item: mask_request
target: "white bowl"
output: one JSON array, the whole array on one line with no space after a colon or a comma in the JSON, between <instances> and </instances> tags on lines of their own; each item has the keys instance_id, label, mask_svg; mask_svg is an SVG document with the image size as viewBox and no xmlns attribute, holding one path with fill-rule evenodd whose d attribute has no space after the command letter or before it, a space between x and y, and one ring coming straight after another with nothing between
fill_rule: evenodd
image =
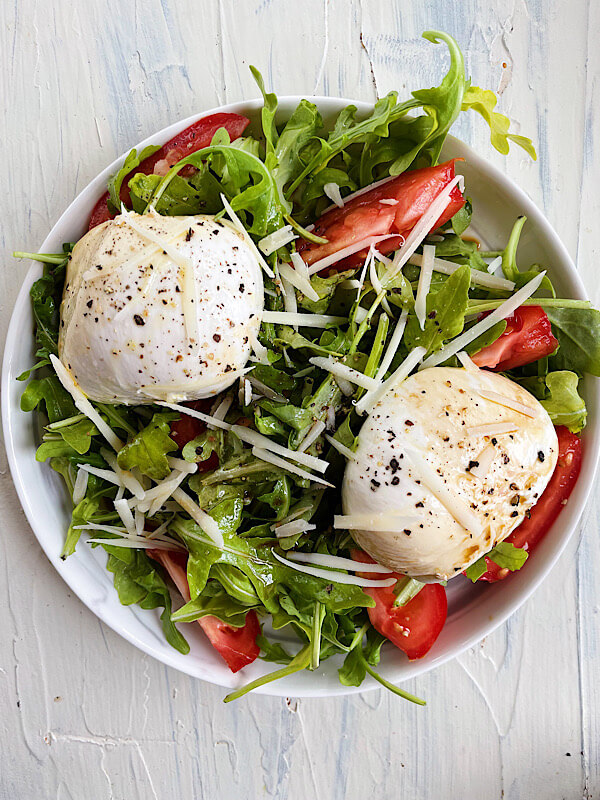
<instances>
[{"instance_id":1,"label":"white bowl","mask_svg":"<svg viewBox=\"0 0 600 800\"><path fill-rule=\"evenodd\" d=\"M206 640L198 625L183 626L192 651L186 656L177 652L164 641L158 613L120 604L105 565L107 555L80 542L76 554L63 561L59 558L70 517L70 501L61 479L48 465L34 461L41 426L34 415L21 412L19 402L24 385L15 378L34 362L33 322L28 291L41 272L40 264L32 264L17 299L7 336L2 377L2 415L6 447L13 479L28 521L48 558L72 590L104 622L137 647L166 664L191 675L225 687L237 687L277 667L259 660L234 676ZM461 576L448 583L448 620L431 652L420 661L409 662L403 653L390 646L383 655L380 673L395 684L422 673L458 655L495 629L531 595L558 558L576 528L593 483L600 438L598 382L588 376L583 386L589 414L585 433L582 472L569 502L524 569L493 585L473 585ZM475 234L490 247L500 247L506 242L516 216L524 214L528 217L519 249L520 264L538 262L548 266L549 274L561 295L586 300L584 287L567 252L546 219L527 196L513 182L458 140L450 138L444 149L444 159L461 155L467 159L457 167L465 175L468 194L473 198L475 210ZM105 189L107 179L121 165L124 155L99 174L68 207L40 247L40 252L57 252L65 241L76 241L85 233L92 208ZM321 696L350 694L379 686L369 677L360 688L341 686L337 674L340 658L326 660L315 674L305 671L258 689L259 693L283 696ZM262 103L258 100L225 106L179 121L143 141L138 147L165 142L198 118L219 111L244 113L256 124ZM344 99L313 97L326 120L350 102L355 102L360 112L369 112L369 105ZM280 115L284 119L298 103L299 97L280 98Z\"/></svg>"}]
</instances>

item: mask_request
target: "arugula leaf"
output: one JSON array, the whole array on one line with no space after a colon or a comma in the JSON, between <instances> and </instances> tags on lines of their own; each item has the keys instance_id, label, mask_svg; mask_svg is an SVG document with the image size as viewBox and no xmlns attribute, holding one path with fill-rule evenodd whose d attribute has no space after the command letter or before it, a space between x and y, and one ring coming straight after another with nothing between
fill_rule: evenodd
<instances>
[{"instance_id":1,"label":"arugula leaf","mask_svg":"<svg viewBox=\"0 0 600 800\"><path fill-rule=\"evenodd\" d=\"M64 561L68 556L73 554L83 531L77 528L77 526L86 524L97 512L99 507L99 497L91 498L84 497L78 505L73 508L71 520L67 533L61 554L61 557Z\"/></svg>"},{"instance_id":2,"label":"arugula leaf","mask_svg":"<svg viewBox=\"0 0 600 800\"><path fill-rule=\"evenodd\" d=\"M107 570L113 573L115 588L123 605L139 604L143 609L163 608L161 619L164 635L169 644L183 654L189 653L189 645L171 620L171 597L166 583L149 557L143 551L103 545L109 556L107 562Z\"/></svg>"},{"instance_id":3,"label":"arugula leaf","mask_svg":"<svg viewBox=\"0 0 600 800\"><path fill-rule=\"evenodd\" d=\"M320 298L316 301L311 300L304 295L300 294L298 305L312 313L321 314L327 310L338 285L352 275L354 271L351 270L347 271L336 271L326 277L322 277L318 275L312 276L311 281L311 285Z\"/></svg>"},{"instance_id":4,"label":"arugula leaf","mask_svg":"<svg viewBox=\"0 0 600 800\"><path fill-rule=\"evenodd\" d=\"M221 587L215 584L217 588L212 588L208 591L209 587L200 595L171 614L172 621L190 623L207 616L214 616L231 627L240 628L246 624L246 616L250 608L246 605L241 604L233 598Z\"/></svg>"},{"instance_id":5,"label":"arugula leaf","mask_svg":"<svg viewBox=\"0 0 600 800\"><path fill-rule=\"evenodd\" d=\"M467 568L464 572L465 576L469 579L474 583L480 579L487 571L488 567L486 562L485 557L481 557Z\"/></svg>"},{"instance_id":6,"label":"arugula leaf","mask_svg":"<svg viewBox=\"0 0 600 800\"><path fill-rule=\"evenodd\" d=\"M491 142L497 151L504 155L509 154L509 140L523 148L533 160L537 161L537 154L530 138L508 132L511 124L508 118L494 110L497 103L497 96L490 90L485 90L472 85L467 88L462 101L462 111L473 110L482 116L489 126Z\"/></svg>"},{"instance_id":7,"label":"arugula leaf","mask_svg":"<svg viewBox=\"0 0 600 800\"><path fill-rule=\"evenodd\" d=\"M553 332L559 342L559 350L549 359L553 370L572 370L582 374L588 372L595 376L600 378L600 311L590 308L545 308L546 312L552 324Z\"/></svg>"},{"instance_id":8,"label":"arugula leaf","mask_svg":"<svg viewBox=\"0 0 600 800\"><path fill-rule=\"evenodd\" d=\"M169 422L176 416L171 413L156 413L149 424L136 434L131 441L120 450L117 456L119 466L125 470L131 470L137 467L144 474L156 481L163 480L170 472L167 457L168 453L178 449L177 445L169 436L170 431Z\"/></svg>"},{"instance_id":9,"label":"arugula leaf","mask_svg":"<svg viewBox=\"0 0 600 800\"><path fill-rule=\"evenodd\" d=\"M265 636L261 634L256 638L256 642L259 646L261 650L261 659L269 662L273 662L283 664L289 664L293 658L286 651L280 643L276 642L272 642Z\"/></svg>"},{"instance_id":10,"label":"arugula leaf","mask_svg":"<svg viewBox=\"0 0 600 800\"><path fill-rule=\"evenodd\" d=\"M155 206L157 212L164 215L181 216L204 214L215 214L222 209L220 194L225 190L222 185L207 167L203 167L195 175L188 179L175 175L166 189L161 195ZM130 193L133 210L139 213L143 213L157 190L162 180L161 176L152 174L148 175L137 173L129 182Z\"/></svg>"},{"instance_id":11,"label":"arugula leaf","mask_svg":"<svg viewBox=\"0 0 600 800\"><path fill-rule=\"evenodd\" d=\"M160 146L154 145L149 145L142 150L138 156L136 149L132 149L126 158L122 166L108 181L107 185L109 196L109 201L113 211L119 213L121 208L121 202L120 193L122 184L127 175L140 165L141 162L155 153L160 150Z\"/></svg>"},{"instance_id":12,"label":"arugula leaf","mask_svg":"<svg viewBox=\"0 0 600 800\"><path fill-rule=\"evenodd\" d=\"M22 395L20 402L21 411L29 412L35 409L45 411L51 424L52 423L78 414L71 396L63 387L56 374L39 379L30 380Z\"/></svg>"},{"instance_id":13,"label":"arugula leaf","mask_svg":"<svg viewBox=\"0 0 600 800\"><path fill-rule=\"evenodd\" d=\"M470 281L470 269L467 265L463 265L449 276L437 292L430 292L427 297L426 306L426 318L423 331L421 330L419 322L414 314L410 314L406 327L404 338L406 345L409 349L419 346L425 347L428 354L437 350L442 346L443 342L460 334L464 326L464 319L468 304Z\"/></svg>"},{"instance_id":14,"label":"arugula leaf","mask_svg":"<svg viewBox=\"0 0 600 800\"><path fill-rule=\"evenodd\" d=\"M467 197L463 206L454 215L451 219L452 228L455 234L460 237L470 225L473 211L471 198Z\"/></svg>"},{"instance_id":15,"label":"arugula leaf","mask_svg":"<svg viewBox=\"0 0 600 800\"><path fill-rule=\"evenodd\" d=\"M527 551L522 548L515 547L512 543L506 542L499 542L486 556L496 563L499 567L508 569L513 572L521 569L528 557Z\"/></svg>"},{"instance_id":16,"label":"arugula leaf","mask_svg":"<svg viewBox=\"0 0 600 800\"><path fill-rule=\"evenodd\" d=\"M539 400L548 413L554 425L563 425L568 427L571 432L576 433L585 428L587 412L585 403L578 393L579 376L574 373L566 370L562 370L549 373L544 380L549 393L549 397Z\"/></svg>"},{"instance_id":17,"label":"arugula leaf","mask_svg":"<svg viewBox=\"0 0 600 800\"><path fill-rule=\"evenodd\" d=\"M86 418L67 426L59 427L58 432L64 441L78 453L81 454L87 453L92 443L92 437L99 432L93 422Z\"/></svg>"}]
</instances>

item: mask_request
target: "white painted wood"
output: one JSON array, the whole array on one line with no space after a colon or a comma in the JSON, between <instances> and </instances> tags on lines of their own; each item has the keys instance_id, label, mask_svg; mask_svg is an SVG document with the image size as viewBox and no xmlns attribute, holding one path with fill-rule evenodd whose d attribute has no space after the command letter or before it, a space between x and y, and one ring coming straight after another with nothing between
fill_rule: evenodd
<instances>
[{"instance_id":1,"label":"white painted wood","mask_svg":"<svg viewBox=\"0 0 600 800\"><path fill-rule=\"evenodd\" d=\"M600 790L600 617L598 504L589 508L579 549L575 541L534 598L500 630L458 660L406 686L429 700L427 709L416 708L380 692L345 699L289 701L258 697L225 707L221 690L169 670L131 647L105 627L70 594L45 559L23 517L1 453L0 606L4 610L0 652L0 800L39 797L66 800L122 798L335 798L510 798L514 800L595 797ZM368 100L394 87L402 92L434 81L444 58L431 60L431 47L419 40L420 31L441 24L462 42L475 83L500 90L503 110L538 140L539 163L531 164L516 150L506 160L491 150L482 122L466 118L456 131L518 181L545 210L574 257L595 302L600 302L598 223L600 217L598 132L600 100L600 7L592 0L569 3L516 0L433 0L423 3L341 0L140 0L132 4L109 0L20 0L0 3L3 114L0 123L4 170L0 235L4 259L0 277L1 339L21 280L20 266L7 255L13 248L35 249L69 201L105 164L141 138L176 119L223 102L257 95L246 65L255 63L279 93L331 93Z\"/></svg>"}]
</instances>

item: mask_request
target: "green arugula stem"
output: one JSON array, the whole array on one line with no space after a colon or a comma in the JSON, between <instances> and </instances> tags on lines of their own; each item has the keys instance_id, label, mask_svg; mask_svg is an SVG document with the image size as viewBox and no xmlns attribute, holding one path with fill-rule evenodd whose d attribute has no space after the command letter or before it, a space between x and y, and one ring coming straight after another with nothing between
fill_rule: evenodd
<instances>
[{"instance_id":1,"label":"green arugula stem","mask_svg":"<svg viewBox=\"0 0 600 800\"><path fill-rule=\"evenodd\" d=\"M239 698L259 687L288 676L305 669L309 666L311 659L311 651L312 647L309 643L295 656L288 666L270 673L257 679L227 695L224 699L225 704Z\"/></svg>"},{"instance_id":2,"label":"green arugula stem","mask_svg":"<svg viewBox=\"0 0 600 800\"><path fill-rule=\"evenodd\" d=\"M538 306L544 308L590 308L590 301L555 298L535 298L523 302L522 306ZM500 299L496 300L470 300L467 309L467 314L479 313L494 310L504 303L506 299Z\"/></svg>"},{"instance_id":3,"label":"green arugula stem","mask_svg":"<svg viewBox=\"0 0 600 800\"><path fill-rule=\"evenodd\" d=\"M311 655L309 668L313 670L317 669L319 665L321 644L321 634L322 626L325 615L325 606L317 600L315 604L311 634Z\"/></svg>"},{"instance_id":4,"label":"green arugula stem","mask_svg":"<svg viewBox=\"0 0 600 800\"><path fill-rule=\"evenodd\" d=\"M396 596L393 605L395 607L402 607L412 600L421 590L425 584L413 578L407 576L401 580L399 580L393 590Z\"/></svg>"},{"instance_id":5,"label":"green arugula stem","mask_svg":"<svg viewBox=\"0 0 600 800\"><path fill-rule=\"evenodd\" d=\"M424 706L426 705L426 701L411 694L401 689L397 686L388 681L380 675L370 666L365 658L361 655L366 671L378 682L393 693L402 698L419 705Z\"/></svg>"},{"instance_id":6,"label":"green arugula stem","mask_svg":"<svg viewBox=\"0 0 600 800\"><path fill-rule=\"evenodd\" d=\"M16 251L12 254L14 258L23 259L27 259L49 264L60 265L68 261L68 254L45 254L31 253Z\"/></svg>"},{"instance_id":7,"label":"green arugula stem","mask_svg":"<svg viewBox=\"0 0 600 800\"><path fill-rule=\"evenodd\" d=\"M504 250L491 250L489 251L479 251L479 255L483 258L496 258L503 255Z\"/></svg>"}]
</instances>

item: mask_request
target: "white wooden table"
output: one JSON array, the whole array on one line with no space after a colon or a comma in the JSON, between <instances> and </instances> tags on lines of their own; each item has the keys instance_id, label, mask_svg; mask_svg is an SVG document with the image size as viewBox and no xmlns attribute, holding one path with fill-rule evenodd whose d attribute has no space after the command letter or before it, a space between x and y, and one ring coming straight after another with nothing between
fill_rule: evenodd
<instances>
[{"instance_id":1,"label":"white wooden table","mask_svg":"<svg viewBox=\"0 0 600 800\"><path fill-rule=\"evenodd\" d=\"M597 798L600 793L600 615L598 505L592 502L580 542L575 540L534 598L502 628L462 657L406 686L429 700L425 710L378 691L345 699L303 700L251 697L234 705L222 705L223 691L170 670L141 653L104 626L68 590L46 560L24 518L1 453L0 582L0 799L56 798L60 800L254 798L457 798ZM201 109L257 95L247 64L260 66L269 85L282 94L331 94L370 100L394 87L402 93L434 83L444 66L444 52L419 40L420 31L440 26L460 39L474 83L499 91L502 109L538 142L539 162L530 163L516 150L506 160L491 150L482 122L466 118L456 132L514 177L546 212L576 261L596 306L600 300L598 224L600 217L600 4L595 0L457 0L135 0L6 0L0 4L3 172L0 234L3 254L0 293L2 339L23 274L9 254L13 249L35 250L67 204L102 167L149 133Z\"/></svg>"}]
</instances>

